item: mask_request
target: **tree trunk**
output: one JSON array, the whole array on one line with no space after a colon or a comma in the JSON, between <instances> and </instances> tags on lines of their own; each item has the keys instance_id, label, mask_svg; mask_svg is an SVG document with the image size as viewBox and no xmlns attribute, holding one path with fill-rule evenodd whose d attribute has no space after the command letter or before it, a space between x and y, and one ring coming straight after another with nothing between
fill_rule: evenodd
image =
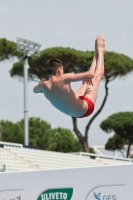
<instances>
[{"instance_id":1,"label":"tree trunk","mask_svg":"<svg viewBox=\"0 0 133 200\"><path fill-rule=\"evenodd\" d=\"M87 141L84 137L83 140L84 138L83 142L83 146L82 144L83 151L89 153L89 146L88 139Z\"/></svg>"},{"instance_id":2,"label":"tree trunk","mask_svg":"<svg viewBox=\"0 0 133 200\"><path fill-rule=\"evenodd\" d=\"M132 143L129 143L127 151L127 153L126 157L129 158L130 152L130 150Z\"/></svg>"},{"instance_id":3,"label":"tree trunk","mask_svg":"<svg viewBox=\"0 0 133 200\"><path fill-rule=\"evenodd\" d=\"M73 130L77 136L82 146L83 151L85 152L89 152L88 137L86 138L82 135L77 126L77 118L73 117L72 116L73 126Z\"/></svg>"}]
</instances>

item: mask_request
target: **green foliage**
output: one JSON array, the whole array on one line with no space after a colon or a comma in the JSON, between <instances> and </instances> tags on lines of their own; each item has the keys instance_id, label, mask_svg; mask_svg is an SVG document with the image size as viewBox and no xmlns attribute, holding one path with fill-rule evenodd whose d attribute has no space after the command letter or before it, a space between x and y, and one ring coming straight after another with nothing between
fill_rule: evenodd
<instances>
[{"instance_id":1,"label":"green foliage","mask_svg":"<svg viewBox=\"0 0 133 200\"><path fill-rule=\"evenodd\" d=\"M127 153L127 157L128 157L130 152L130 148L133 143L133 112L118 112L120 113L116 113L110 116L105 120L101 122L100 127L107 133L113 132L114 130L115 135L109 139L105 146L106 149L109 150L114 150L118 149L120 150L124 149L124 145L128 145Z\"/></svg>"},{"instance_id":2,"label":"green foliage","mask_svg":"<svg viewBox=\"0 0 133 200\"><path fill-rule=\"evenodd\" d=\"M87 52L89 51L84 52L69 48L58 47L54 47L52 48L46 49L42 51L40 57L33 57L29 59L29 66L30 64L29 73L29 77L33 80L36 78L41 79L45 77L46 78L45 64L47 60L53 57L57 58L61 60L63 64L65 73L72 73L70 72L76 73L80 72L87 71L89 67L91 64L93 58L94 52ZM133 60L127 56L120 54L112 52L106 52L105 57L105 74L108 79L116 78L118 76L123 76L132 71L133 69ZM12 70L11 68L10 73L12 77L16 76L23 77L23 66L22 62L19 62L14 64Z\"/></svg>"},{"instance_id":3,"label":"green foliage","mask_svg":"<svg viewBox=\"0 0 133 200\"><path fill-rule=\"evenodd\" d=\"M106 76L110 78L114 78L118 76L120 76L118 77L124 76L130 72L133 71L133 60L127 56L123 54L119 54L114 52L107 52L106 54L105 52L105 57L104 61L105 65L105 74L108 75Z\"/></svg>"},{"instance_id":4,"label":"green foliage","mask_svg":"<svg viewBox=\"0 0 133 200\"><path fill-rule=\"evenodd\" d=\"M37 146L41 149L54 151L65 152L75 152L82 151L82 147L77 138L75 138L71 131L69 129L65 129L61 128L52 129L50 124L47 122L39 118L35 118L31 117L33 118L29 118L29 145L33 146ZM3 121L0 121L0 125L2 134L2 140L8 142L18 143L22 143L23 145L24 137L23 129L24 127L24 120L15 123L8 121L1 120Z\"/></svg>"},{"instance_id":5,"label":"green foliage","mask_svg":"<svg viewBox=\"0 0 133 200\"><path fill-rule=\"evenodd\" d=\"M40 140L42 140L44 134L45 136L50 130L51 132L51 125L47 122L43 120L39 119L41 118L37 118L31 117L33 118L29 118L29 144L32 146L36 146L40 147L39 144ZM23 129L24 126L24 120L20 120L22 121L18 122Z\"/></svg>"},{"instance_id":6,"label":"green foliage","mask_svg":"<svg viewBox=\"0 0 133 200\"><path fill-rule=\"evenodd\" d=\"M0 120L0 127L2 134L2 140L7 142L22 143L23 143L23 130L22 125L21 127L18 123L14 124L14 123L10 121L6 121L2 120L1 122Z\"/></svg>"},{"instance_id":7,"label":"green foliage","mask_svg":"<svg viewBox=\"0 0 133 200\"><path fill-rule=\"evenodd\" d=\"M4 61L3 60L12 58L14 56L19 57L23 56L21 55L23 54L17 51L16 43L15 43L11 41L6 40L5 38L1 38L0 41L0 61Z\"/></svg>"},{"instance_id":8,"label":"green foliage","mask_svg":"<svg viewBox=\"0 0 133 200\"><path fill-rule=\"evenodd\" d=\"M95 154L95 152L93 148L91 147L89 147L89 153Z\"/></svg>"},{"instance_id":9,"label":"green foliage","mask_svg":"<svg viewBox=\"0 0 133 200\"><path fill-rule=\"evenodd\" d=\"M71 131L69 129L59 128L61 127L54 129L53 128L52 134L54 135L55 141L56 144L54 148L56 152L57 151L58 151L59 148L60 150L60 152L75 152L82 151L82 149L81 145L78 140L79 139L75 138Z\"/></svg>"},{"instance_id":10,"label":"green foliage","mask_svg":"<svg viewBox=\"0 0 133 200\"><path fill-rule=\"evenodd\" d=\"M114 114L109 117L100 124L100 126L105 132L109 133L113 131L121 136L128 138L132 140L133 140L133 112L120 112L115 114Z\"/></svg>"},{"instance_id":11,"label":"green foliage","mask_svg":"<svg viewBox=\"0 0 133 200\"><path fill-rule=\"evenodd\" d=\"M105 149L108 150L119 150L124 149L124 145L127 144L127 141L120 136L121 135L116 134L115 133L113 137L112 135L112 137L108 139L107 143L105 145Z\"/></svg>"}]
</instances>

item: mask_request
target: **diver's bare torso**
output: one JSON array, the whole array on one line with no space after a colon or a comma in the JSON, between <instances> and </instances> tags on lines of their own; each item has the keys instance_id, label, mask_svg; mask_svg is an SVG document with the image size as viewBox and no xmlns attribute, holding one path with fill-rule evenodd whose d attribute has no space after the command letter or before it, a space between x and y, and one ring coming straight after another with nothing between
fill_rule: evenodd
<instances>
[{"instance_id":1,"label":"diver's bare torso","mask_svg":"<svg viewBox=\"0 0 133 200\"><path fill-rule=\"evenodd\" d=\"M86 102L81 100L71 88L71 87L70 83L66 83L66 82L63 77L63 75L59 77L52 77L48 80L45 80L41 81L41 86L43 91L42 91L47 99L50 101L53 106L62 112L66 114L74 117L78 117L81 116L87 111L88 107L87 103Z\"/></svg>"}]
</instances>

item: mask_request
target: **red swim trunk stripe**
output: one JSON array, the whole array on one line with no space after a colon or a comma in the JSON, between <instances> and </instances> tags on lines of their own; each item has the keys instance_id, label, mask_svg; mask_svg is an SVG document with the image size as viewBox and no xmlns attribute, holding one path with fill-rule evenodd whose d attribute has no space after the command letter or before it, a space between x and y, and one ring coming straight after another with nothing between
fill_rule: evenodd
<instances>
[{"instance_id":1,"label":"red swim trunk stripe","mask_svg":"<svg viewBox=\"0 0 133 200\"><path fill-rule=\"evenodd\" d=\"M82 116L77 118L81 118L89 116L91 113L92 115L92 113L94 110L94 105L92 101L88 98L84 96L79 96L80 99L86 101L88 104L88 108L87 112Z\"/></svg>"}]
</instances>

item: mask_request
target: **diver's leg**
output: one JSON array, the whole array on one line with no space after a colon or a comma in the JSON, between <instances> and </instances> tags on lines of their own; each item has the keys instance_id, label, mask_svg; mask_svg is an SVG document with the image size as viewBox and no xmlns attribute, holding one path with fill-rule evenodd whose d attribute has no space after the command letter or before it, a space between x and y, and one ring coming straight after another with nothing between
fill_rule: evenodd
<instances>
[{"instance_id":1,"label":"diver's leg","mask_svg":"<svg viewBox=\"0 0 133 200\"><path fill-rule=\"evenodd\" d=\"M88 84L84 81L82 81L82 84L80 88L75 92L77 95L78 96L84 96L87 89L88 88Z\"/></svg>"},{"instance_id":2,"label":"diver's leg","mask_svg":"<svg viewBox=\"0 0 133 200\"><path fill-rule=\"evenodd\" d=\"M88 84L84 81L82 81L82 85L81 86L75 93L79 96L84 96L87 89L88 89L89 85L90 84ZM97 54L97 49L96 40L95 43L95 52L92 63L89 69L88 70L93 72L91 73L95 73L96 66L98 53Z\"/></svg>"},{"instance_id":3,"label":"diver's leg","mask_svg":"<svg viewBox=\"0 0 133 200\"><path fill-rule=\"evenodd\" d=\"M92 80L93 82L93 87L92 85L88 85L88 88L85 93L85 97L89 98L95 105L96 98L97 100L98 89L100 81L102 78L104 74L104 59L105 47L104 40L103 36L98 36L96 39L96 43L98 54L98 58L96 64L95 74Z\"/></svg>"}]
</instances>

